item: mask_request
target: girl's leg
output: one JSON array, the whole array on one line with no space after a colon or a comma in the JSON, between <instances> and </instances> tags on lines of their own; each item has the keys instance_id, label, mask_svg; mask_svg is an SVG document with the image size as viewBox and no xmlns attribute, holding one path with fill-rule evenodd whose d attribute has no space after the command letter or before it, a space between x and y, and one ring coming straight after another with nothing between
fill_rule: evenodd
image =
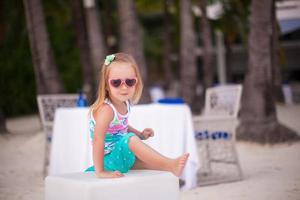
<instances>
[{"instance_id":1,"label":"girl's leg","mask_svg":"<svg viewBox=\"0 0 300 200\"><path fill-rule=\"evenodd\" d=\"M138 169L136 170L144 169L157 170L159 170L154 167L147 164L138 158L136 158L135 162L132 168L133 169Z\"/></svg>"},{"instance_id":2,"label":"girl's leg","mask_svg":"<svg viewBox=\"0 0 300 200\"><path fill-rule=\"evenodd\" d=\"M190 154L184 154L176 159L171 159L164 156L159 153L141 141L137 136L134 136L130 138L129 143L129 148L134 152L138 159L136 164L134 168L136 169L139 168L154 169L173 172L172 173L177 176L180 176L183 170L189 155Z\"/></svg>"},{"instance_id":3,"label":"girl's leg","mask_svg":"<svg viewBox=\"0 0 300 200\"><path fill-rule=\"evenodd\" d=\"M159 167L155 167L154 165L148 164L138 158L136 158L135 162L132 168L133 169L139 170L144 169L157 170L161 170L161 168Z\"/></svg>"}]
</instances>

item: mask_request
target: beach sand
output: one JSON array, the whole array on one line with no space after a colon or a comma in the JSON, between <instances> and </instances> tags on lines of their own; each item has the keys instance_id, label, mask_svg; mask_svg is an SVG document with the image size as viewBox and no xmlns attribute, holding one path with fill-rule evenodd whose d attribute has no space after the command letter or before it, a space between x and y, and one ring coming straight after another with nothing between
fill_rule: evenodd
<instances>
[{"instance_id":1,"label":"beach sand","mask_svg":"<svg viewBox=\"0 0 300 200\"><path fill-rule=\"evenodd\" d=\"M182 192L181 195L181 199L194 200L221 200L269 200L300 200L300 175L299 171L300 167L300 143L289 145L263 146L259 145L239 142L237 145L238 152L244 175L244 179L242 181L230 183L225 183L217 185L201 187L188 191Z\"/></svg>"},{"instance_id":2,"label":"beach sand","mask_svg":"<svg viewBox=\"0 0 300 200\"><path fill-rule=\"evenodd\" d=\"M300 142L291 144L269 145L260 145L251 143L237 142L237 148L244 175L243 181L200 187L180 193L180 200L221 200L264 200L268 199L277 200L300 200ZM10 133L0 135L0 158L1 162L0 169L0 200L37 200L44 199L44 181L42 173L44 149L45 140L38 116L35 115L10 119L7 120L7 127ZM300 106L277 106L278 110L278 119L283 123L296 131L300 134L300 125L299 121L300 117Z\"/></svg>"}]
</instances>

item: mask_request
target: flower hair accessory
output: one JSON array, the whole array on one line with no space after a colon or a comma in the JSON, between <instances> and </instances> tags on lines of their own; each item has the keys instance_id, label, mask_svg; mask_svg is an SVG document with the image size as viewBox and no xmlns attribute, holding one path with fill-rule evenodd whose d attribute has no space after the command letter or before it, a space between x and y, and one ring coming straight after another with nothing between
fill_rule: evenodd
<instances>
[{"instance_id":1,"label":"flower hair accessory","mask_svg":"<svg viewBox=\"0 0 300 200\"><path fill-rule=\"evenodd\" d=\"M111 64L114 59L115 59L115 55L113 54L106 56L104 64L107 66L107 65Z\"/></svg>"}]
</instances>

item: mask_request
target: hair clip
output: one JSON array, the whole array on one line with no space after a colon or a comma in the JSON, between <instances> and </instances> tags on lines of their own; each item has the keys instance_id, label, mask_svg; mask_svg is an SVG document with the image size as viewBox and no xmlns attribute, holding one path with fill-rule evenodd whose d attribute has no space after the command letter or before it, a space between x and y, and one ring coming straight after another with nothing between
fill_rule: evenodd
<instances>
[{"instance_id":1,"label":"hair clip","mask_svg":"<svg viewBox=\"0 0 300 200\"><path fill-rule=\"evenodd\" d=\"M113 54L106 56L104 64L107 66L107 65L111 64L114 59L115 59L115 55Z\"/></svg>"}]
</instances>

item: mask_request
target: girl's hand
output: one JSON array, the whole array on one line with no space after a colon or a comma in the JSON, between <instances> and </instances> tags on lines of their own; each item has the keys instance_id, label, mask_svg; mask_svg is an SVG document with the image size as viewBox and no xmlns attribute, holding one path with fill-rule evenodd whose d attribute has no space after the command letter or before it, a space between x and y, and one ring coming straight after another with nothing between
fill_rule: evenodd
<instances>
[{"instance_id":1,"label":"girl's hand","mask_svg":"<svg viewBox=\"0 0 300 200\"><path fill-rule=\"evenodd\" d=\"M153 129L149 128L147 128L143 130L141 134L143 140L144 139L145 140L149 138L149 137L153 137L154 136L154 132Z\"/></svg>"},{"instance_id":2,"label":"girl's hand","mask_svg":"<svg viewBox=\"0 0 300 200\"><path fill-rule=\"evenodd\" d=\"M108 171L101 171L103 172L96 173L96 176L99 178L117 178L125 176L120 172L118 171L112 171L114 172Z\"/></svg>"}]
</instances>

